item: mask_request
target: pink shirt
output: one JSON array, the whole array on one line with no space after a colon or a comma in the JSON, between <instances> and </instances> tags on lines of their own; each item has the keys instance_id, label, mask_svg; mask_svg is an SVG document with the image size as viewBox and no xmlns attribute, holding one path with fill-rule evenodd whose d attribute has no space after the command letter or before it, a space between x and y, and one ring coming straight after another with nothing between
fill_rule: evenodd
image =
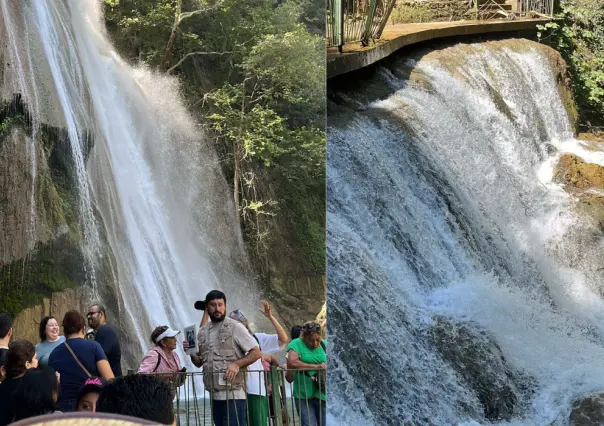
<instances>
[{"instance_id":1,"label":"pink shirt","mask_svg":"<svg viewBox=\"0 0 604 426\"><path fill-rule=\"evenodd\" d=\"M182 368L181 362L178 355L174 350L169 358L161 347L156 345L144 357L139 368L138 373L174 373L179 372ZM162 358L158 366L158 357Z\"/></svg>"}]
</instances>

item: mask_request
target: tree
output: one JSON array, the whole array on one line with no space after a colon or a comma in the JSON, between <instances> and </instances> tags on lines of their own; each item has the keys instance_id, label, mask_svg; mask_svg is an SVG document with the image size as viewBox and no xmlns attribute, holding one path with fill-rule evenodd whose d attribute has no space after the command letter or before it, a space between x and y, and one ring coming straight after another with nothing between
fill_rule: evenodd
<instances>
[{"instance_id":1,"label":"tree","mask_svg":"<svg viewBox=\"0 0 604 426\"><path fill-rule=\"evenodd\" d=\"M539 38L558 50L570 66L576 102L580 111L580 119L584 125L604 125L604 8L599 0L569 0L561 2L560 9L556 15L557 19L540 27Z\"/></svg>"},{"instance_id":2,"label":"tree","mask_svg":"<svg viewBox=\"0 0 604 426\"><path fill-rule=\"evenodd\" d=\"M313 269L324 269L325 161L325 80L323 19L317 11L318 0L105 0L107 26L118 48L127 58L178 76L183 92L192 112L217 139L216 147L226 176L231 184L246 239L259 252L273 236L269 223L260 218L275 218L287 222L284 227L293 229L295 241L286 243L301 251L299 264L313 263Z\"/></svg>"}]
</instances>

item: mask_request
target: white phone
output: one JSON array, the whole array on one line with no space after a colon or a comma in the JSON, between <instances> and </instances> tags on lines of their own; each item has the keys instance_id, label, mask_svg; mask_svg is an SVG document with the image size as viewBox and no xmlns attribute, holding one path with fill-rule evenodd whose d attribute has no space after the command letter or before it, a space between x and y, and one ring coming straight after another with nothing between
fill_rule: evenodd
<instances>
[{"instance_id":1,"label":"white phone","mask_svg":"<svg viewBox=\"0 0 604 426\"><path fill-rule=\"evenodd\" d=\"M218 384L222 386L226 386L227 384L226 378L225 377L225 373L219 373Z\"/></svg>"}]
</instances>

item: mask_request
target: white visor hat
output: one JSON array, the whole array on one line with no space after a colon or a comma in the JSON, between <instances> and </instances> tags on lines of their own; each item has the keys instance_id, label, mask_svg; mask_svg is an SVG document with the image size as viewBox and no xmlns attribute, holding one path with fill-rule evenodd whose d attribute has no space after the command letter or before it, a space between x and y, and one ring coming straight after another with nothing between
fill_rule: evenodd
<instances>
[{"instance_id":1,"label":"white visor hat","mask_svg":"<svg viewBox=\"0 0 604 426\"><path fill-rule=\"evenodd\" d=\"M158 343L163 339L167 337L174 337L181 333L179 332L181 331L175 331L168 327L168 329L161 334L155 339L155 343Z\"/></svg>"}]
</instances>

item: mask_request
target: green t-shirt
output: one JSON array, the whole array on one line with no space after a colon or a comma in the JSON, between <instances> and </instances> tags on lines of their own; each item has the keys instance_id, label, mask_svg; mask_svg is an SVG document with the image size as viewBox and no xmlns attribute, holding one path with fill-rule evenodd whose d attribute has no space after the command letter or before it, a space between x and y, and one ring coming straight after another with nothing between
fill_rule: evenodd
<instances>
[{"instance_id":1,"label":"green t-shirt","mask_svg":"<svg viewBox=\"0 0 604 426\"><path fill-rule=\"evenodd\" d=\"M294 398L304 399L311 398L319 398L326 401L326 394L320 392L312 379L302 372L294 372L293 393ZM326 354L321 345L315 349L308 348L301 338L296 338L287 346L287 352L292 351L296 352L303 363L314 364L326 363ZM317 371L307 371L310 376L317 374ZM326 340L322 341L326 346Z\"/></svg>"}]
</instances>

